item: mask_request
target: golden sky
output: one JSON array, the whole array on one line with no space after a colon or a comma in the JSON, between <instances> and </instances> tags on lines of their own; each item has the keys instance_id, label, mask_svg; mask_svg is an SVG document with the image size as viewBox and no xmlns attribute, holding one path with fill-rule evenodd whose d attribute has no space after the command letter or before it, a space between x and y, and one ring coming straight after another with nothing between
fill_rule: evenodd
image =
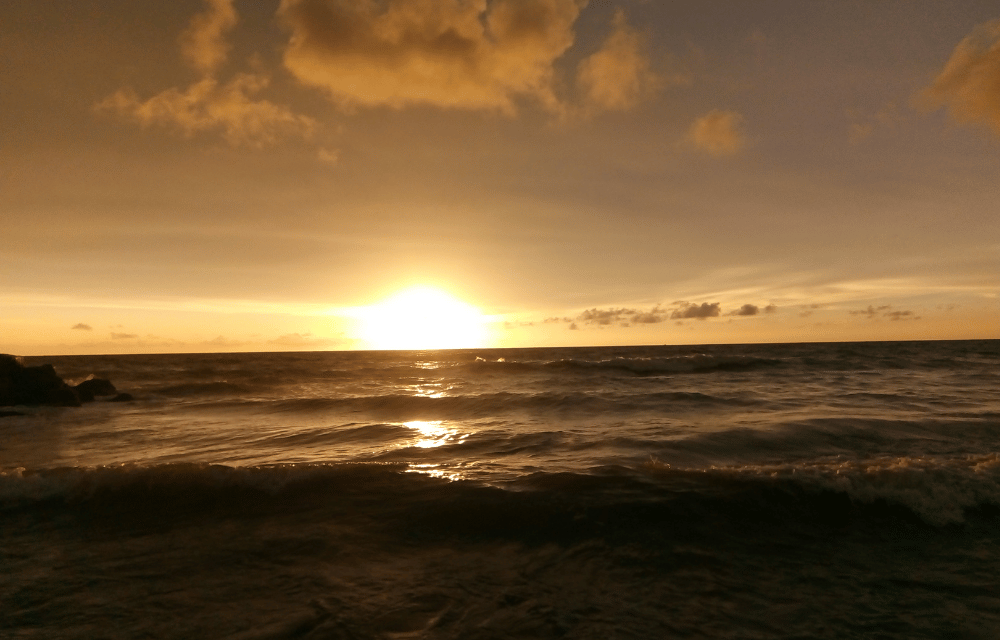
<instances>
[{"instance_id":1,"label":"golden sky","mask_svg":"<svg viewBox=\"0 0 1000 640\"><path fill-rule=\"evenodd\" d=\"M16 2L0 12L0 353L37 354L340 349L392 346L510 346L1000 338L1000 10L994 1L848 0L829 2L502 0L283 0L279 2L82 0L70 3Z\"/></svg>"}]
</instances>

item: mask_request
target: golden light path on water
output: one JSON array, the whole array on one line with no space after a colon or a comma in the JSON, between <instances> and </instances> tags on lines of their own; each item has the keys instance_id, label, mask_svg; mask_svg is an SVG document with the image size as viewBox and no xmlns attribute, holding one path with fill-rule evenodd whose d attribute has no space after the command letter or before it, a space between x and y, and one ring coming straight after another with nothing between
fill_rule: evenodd
<instances>
[{"instance_id":1,"label":"golden light path on water","mask_svg":"<svg viewBox=\"0 0 1000 640\"><path fill-rule=\"evenodd\" d=\"M417 421L403 422L404 426L414 431L416 440L409 445L424 449L437 448L449 444L459 444L469 437L469 433L461 433L458 429L445 425L444 421ZM440 464L424 464L411 464L408 471L425 474L433 477L451 480L461 480L461 474L443 470Z\"/></svg>"}]
</instances>

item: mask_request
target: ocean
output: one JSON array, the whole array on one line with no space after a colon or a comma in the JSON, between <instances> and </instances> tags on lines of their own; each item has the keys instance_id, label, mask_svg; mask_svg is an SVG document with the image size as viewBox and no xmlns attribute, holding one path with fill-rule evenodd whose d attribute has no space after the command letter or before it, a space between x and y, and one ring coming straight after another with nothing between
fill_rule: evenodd
<instances>
[{"instance_id":1,"label":"ocean","mask_svg":"<svg viewBox=\"0 0 1000 640\"><path fill-rule=\"evenodd\" d=\"M543 638L1000 638L1000 341L917 342L103 356L25 358L26 364L51 363L68 382L103 376L136 399L127 403L99 401L76 408L28 408L27 415L0 418L0 638L460 639Z\"/></svg>"}]
</instances>

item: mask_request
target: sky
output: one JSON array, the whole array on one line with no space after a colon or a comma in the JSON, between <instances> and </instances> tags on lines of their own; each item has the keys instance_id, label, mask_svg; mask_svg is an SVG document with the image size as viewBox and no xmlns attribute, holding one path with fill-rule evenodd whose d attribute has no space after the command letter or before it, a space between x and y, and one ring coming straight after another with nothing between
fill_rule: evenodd
<instances>
[{"instance_id":1,"label":"sky","mask_svg":"<svg viewBox=\"0 0 1000 640\"><path fill-rule=\"evenodd\" d=\"M176 0L79 0L6 3L0 11L0 302L0 352L30 355L494 346L498 347L1000 338L1000 9L994 1L883 0L775 1L529 0Z\"/></svg>"}]
</instances>

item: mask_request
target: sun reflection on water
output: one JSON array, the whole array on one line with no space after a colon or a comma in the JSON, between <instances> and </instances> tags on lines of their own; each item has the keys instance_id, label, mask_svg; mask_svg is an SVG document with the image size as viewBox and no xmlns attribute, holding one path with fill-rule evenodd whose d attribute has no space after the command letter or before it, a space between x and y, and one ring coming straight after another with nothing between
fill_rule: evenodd
<instances>
[{"instance_id":1,"label":"sun reflection on water","mask_svg":"<svg viewBox=\"0 0 1000 640\"><path fill-rule=\"evenodd\" d=\"M433 464L413 464L406 471L412 473L420 473L435 478L443 479L451 481L457 481L463 479L461 474L441 468L441 465Z\"/></svg>"},{"instance_id":2,"label":"sun reflection on water","mask_svg":"<svg viewBox=\"0 0 1000 640\"><path fill-rule=\"evenodd\" d=\"M419 438L414 445L420 448L433 448L442 446L446 444L463 442L468 436L468 434L461 434L457 429L449 427L443 426L443 421L410 421L402 424L406 427L416 431Z\"/></svg>"}]
</instances>

